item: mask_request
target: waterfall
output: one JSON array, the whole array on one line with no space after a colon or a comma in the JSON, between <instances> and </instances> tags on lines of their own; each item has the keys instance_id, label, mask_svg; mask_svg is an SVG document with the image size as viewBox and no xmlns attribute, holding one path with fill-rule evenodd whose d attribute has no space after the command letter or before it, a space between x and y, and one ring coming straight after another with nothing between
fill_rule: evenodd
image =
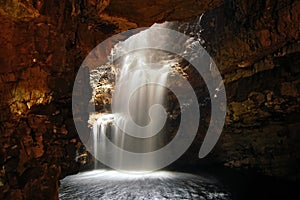
<instances>
[{"instance_id":1,"label":"waterfall","mask_svg":"<svg viewBox=\"0 0 300 200\"><path fill-rule=\"evenodd\" d=\"M113 122L114 116L113 114L107 114L98 118L93 127L93 140L94 156L96 159L99 155L99 152L104 151L105 151L105 143L101 143L103 145L99 145L101 140L103 140L105 136L106 138L106 134L109 130L110 125L111 126ZM94 166L94 167L96 170L99 166L98 167L98 163L95 159Z\"/></svg>"},{"instance_id":2,"label":"waterfall","mask_svg":"<svg viewBox=\"0 0 300 200\"><path fill-rule=\"evenodd\" d=\"M200 112L198 98L193 87L189 82L188 78L195 77L201 74L203 81L190 80L196 87L206 85L209 94L210 104L210 120L207 131L199 151L199 158L205 157L212 149L219 139L224 123L226 112L226 95L222 78L213 60L201 45L201 40L190 37L175 30L177 25L166 23L155 25L147 29L137 29L116 35L100 44L87 56L82 65L81 74L85 72L87 68L94 71L91 81L102 89L96 90L97 96L97 106L105 112L110 111L109 117L103 114L93 123L99 113L90 105L89 110L95 118L91 117L89 121L93 126L92 136L83 129L84 124L79 117L74 122L82 140L89 152L102 163L115 169L130 170L153 171L167 166L182 156L192 143L198 131L200 119ZM85 100L75 92L83 85L80 77L84 75L77 76L74 85L72 101L73 116L77 117L79 108ZM100 82L95 82L97 68L104 65L113 71L112 75L97 74L106 81ZM105 55L107 46L113 46L108 63ZM104 108L100 106L102 102L106 102ZM111 109L107 108L111 101ZM101 88L106 85L106 89Z\"/></svg>"},{"instance_id":3,"label":"waterfall","mask_svg":"<svg viewBox=\"0 0 300 200\"><path fill-rule=\"evenodd\" d=\"M167 117L167 114L163 106L166 104L166 91L165 87L171 67L176 63L173 59L162 59L168 58L169 54L165 52L151 49L142 49L131 52L128 52L131 46L137 43L142 43L153 42L153 38L148 37L147 30L139 33L116 45L113 49L111 54L111 58L116 69L116 79L112 102L112 114L102 114L93 125L93 153L95 158L104 157L120 169L137 169L149 168L149 164L155 166L155 161L150 159L140 161L138 167L134 166L123 166L123 152L128 151L135 153L145 153L154 151L164 143L166 137L164 128ZM108 147L110 143L124 150L117 152ZM98 168L97 163L95 160L95 168ZM154 25L158 27L164 25ZM162 42L158 40L155 42Z\"/></svg>"}]
</instances>

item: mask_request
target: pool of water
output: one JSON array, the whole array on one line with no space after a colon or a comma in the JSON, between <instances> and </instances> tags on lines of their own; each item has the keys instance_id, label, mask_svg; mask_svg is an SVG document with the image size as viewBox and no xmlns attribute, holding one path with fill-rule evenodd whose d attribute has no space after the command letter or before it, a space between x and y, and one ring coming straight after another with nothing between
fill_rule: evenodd
<instances>
[{"instance_id":1,"label":"pool of water","mask_svg":"<svg viewBox=\"0 0 300 200\"><path fill-rule=\"evenodd\" d=\"M191 199L201 199L205 200L212 199L223 200L232 199L230 193L216 180L212 177L207 177L186 173L164 171L160 171L148 173L121 172L109 170L95 170L93 171L85 172L69 176L61 180L59 198L64 200L71 199L102 199L131 200L136 199L140 200L153 199L170 199L174 200Z\"/></svg>"},{"instance_id":2,"label":"pool of water","mask_svg":"<svg viewBox=\"0 0 300 200\"><path fill-rule=\"evenodd\" d=\"M202 167L201 170L197 166L186 168L178 167L172 170L181 169L181 172L171 171L158 171L150 173L121 172L110 170L96 170L84 172L66 177L60 181L59 198L63 200L74 199L105 199L127 200L170 199L174 200L193 199L216 199L250 200L257 199L271 200L278 199L295 199L298 195L299 183L263 176L249 171L244 171L234 170L226 168Z\"/></svg>"}]
</instances>

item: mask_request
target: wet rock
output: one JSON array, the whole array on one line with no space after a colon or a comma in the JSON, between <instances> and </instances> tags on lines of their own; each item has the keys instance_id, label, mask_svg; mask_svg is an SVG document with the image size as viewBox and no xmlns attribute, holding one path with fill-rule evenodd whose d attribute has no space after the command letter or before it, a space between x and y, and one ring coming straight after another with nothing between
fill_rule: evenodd
<instances>
[{"instance_id":1,"label":"wet rock","mask_svg":"<svg viewBox=\"0 0 300 200\"><path fill-rule=\"evenodd\" d=\"M166 1L143 2L134 0L123 2L122 0L110 1L98 1L90 0L82 2L74 1L0 1L0 22L0 93L1 97L0 108L0 199L54 199L58 197L58 179L78 171L80 165L75 161L76 151L81 145L72 118L80 122L79 131L88 131L88 107L92 96L96 98L97 109L109 111L112 89L104 87L113 78L113 73L100 74L104 82L93 81L92 85L97 91L92 94L89 77L96 80L99 74L87 73L80 79L85 90L74 91L75 97L82 98L81 105L74 105L74 116L72 116L71 91L78 68L89 51L100 42L111 35L124 30L167 20L189 19L203 12L222 5L222 1L176 1L171 4ZM197 26L188 24L186 28L196 36L201 35L201 40L215 60L225 78L228 100L228 113L224 133L216 150L211 156L217 161L229 166L251 168L266 174L297 179L298 165L294 163L299 151L299 127L298 123L299 101L299 49L299 1L292 1L287 6L286 1L269 1L265 3L241 0L236 2L228 8L227 2L222 6L202 16L201 26L205 29L193 29ZM187 75L199 94L203 94L203 85L193 70L184 64L181 73ZM180 118L179 106L175 102L169 112L175 122ZM209 116L200 120L209 121ZM176 101L170 96L170 101Z\"/></svg>"}]
</instances>

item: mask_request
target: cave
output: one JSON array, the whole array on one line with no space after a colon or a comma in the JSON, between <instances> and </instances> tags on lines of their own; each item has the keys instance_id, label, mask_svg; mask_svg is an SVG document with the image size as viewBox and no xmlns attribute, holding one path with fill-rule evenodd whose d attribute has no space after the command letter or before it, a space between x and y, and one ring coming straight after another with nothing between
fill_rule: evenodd
<instances>
[{"instance_id":1,"label":"cave","mask_svg":"<svg viewBox=\"0 0 300 200\"><path fill-rule=\"evenodd\" d=\"M0 96L0 199L237 199L291 199L296 196L300 178L300 105L300 1L294 0L259 1L249 0L176 0L172 1L160 0L145 1L139 0L71 0L57 1L35 0L0 0Z\"/></svg>"}]
</instances>

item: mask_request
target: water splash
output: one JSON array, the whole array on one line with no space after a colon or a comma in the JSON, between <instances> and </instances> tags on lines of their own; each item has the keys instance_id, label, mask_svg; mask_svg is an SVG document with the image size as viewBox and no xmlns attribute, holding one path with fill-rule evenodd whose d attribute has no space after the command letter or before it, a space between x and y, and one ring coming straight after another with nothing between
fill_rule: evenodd
<instances>
[{"instance_id":1,"label":"water splash","mask_svg":"<svg viewBox=\"0 0 300 200\"><path fill-rule=\"evenodd\" d=\"M103 141L103 138L106 137L106 133L108 132L108 128L112 125L114 119L114 115L112 114L107 114L98 118L93 127L93 143L93 150L95 158L97 158L99 153L100 152L105 151L105 143L100 145L100 142L98 141ZM94 161L94 168L97 169L98 167L98 162L96 161Z\"/></svg>"},{"instance_id":2,"label":"water splash","mask_svg":"<svg viewBox=\"0 0 300 200\"><path fill-rule=\"evenodd\" d=\"M178 62L169 58L169 53L151 49L142 49L130 52L131 47L137 43L148 43L146 42L157 43L162 41L158 40L155 41L147 35L147 31L143 31L116 45L113 50L110 58L116 68L116 81L112 101L112 114L107 114L100 116L93 126L93 153L96 158L105 156L110 163L115 163L119 169L143 169L143 166L150 168L155 168L155 161L150 159L140 161L140 166L123 166L123 151L115 152L108 147L108 143L112 143L121 149L136 153L144 153L156 150L160 145L164 143L164 130L167 114L163 105L166 104L166 89L165 87L171 67L171 66ZM162 27L165 25L154 25L154 27L158 26ZM98 168L97 163L94 168Z\"/></svg>"},{"instance_id":3,"label":"water splash","mask_svg":"<svg viewBox=\"0 0 300 200\"><path fill-rule=\"evenodd\" d=\"M227 200L232 199L230 192L225 189L220 183L212 178L208 178L201 176L191 174L175 172L159 171L146 174L130 175L115 171L99 170L93 170L95 171L84 172L64 178L61 182L59 197L61 199L122 199L162 199L166 200L171 199L204 199Z\"/></svg>"}]
</instances>

